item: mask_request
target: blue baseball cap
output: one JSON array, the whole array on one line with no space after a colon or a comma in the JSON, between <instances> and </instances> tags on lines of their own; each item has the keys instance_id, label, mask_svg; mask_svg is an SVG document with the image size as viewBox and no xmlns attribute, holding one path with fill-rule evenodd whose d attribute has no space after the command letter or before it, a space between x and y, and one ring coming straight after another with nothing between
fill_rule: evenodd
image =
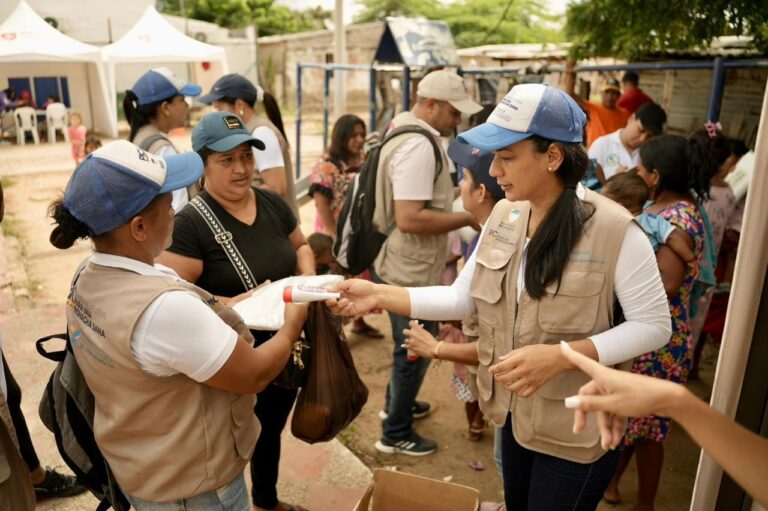
<instances>
[{"instance_id":1,"label":"blue baseball cap","mask_svg":"<svg viewBox=\"0 0 768 511\"><path fill-rule=\"evenodd\" d=\"M78 165L68 183L64 195L63 204L72 215L86 225L94 235L102 234L123 225L140 212L158 195L183 188L197 181L202 175L204 166L201 158L196 152L189 152L164 158L147 152L126 140L118 140L105 145L89 155Z\"/></svg>"},{"instance_id":2,"label":"blue baseball cap","mask_svg":"<svg viewBox=\"0 0 768 511\"><path fill-rule=\"evenodd\" d=\"M247 143L261 151L266 147L261 140L255 138L246 129L240 117L227 112L214 112L207 115L197 124L192 133L192 143L194 152L206 147L215 152L227 152L242 144Z\"/></svg>"},{"instance_id":3,"label":"blue baseball cap","mask_svg":"<svg viewBox=\"0 0 768 511\"><path fill-rule=\"evenodd\" d=\"M235 73L231 73L223 76L214 83L209 93L199 98L202 103L209 104L226 97L226 98L241 99L247 102L252 102L261 103L263 100L263 89L255 85L249 80L243 76Z\"/></svg>"},{"instance_id":4,"label":"blue baseball cap","mask_svg":"<svg viewBox=\"0 0 768 511\"><path fill-rule=\"evenodd\" d=\"M462 167L469 170L475 181L484 185L491 195L497 200L505 197L505 193L499 185L494 177L490 176L489 171L495 155L491 152L486 152L457 140L453 140L449 145L447 149L447 154L449 158Z\"/></svg>"},{"instance_id":5,"label":"blue baseball cap","mask_svg":"<svg viewBox=\"0 0 768 511\"><path fill-rule=\"evenodd\" d=\"M568 94L547 84L521 84L513 87L490 114L487 122L465 132L458 136L458 140L484 151L494 151L502 149L534 135L556 141L572 143L581 142L586 116L580 107Z\"/></svg>"},{"instance_id":6,"label":"blue baseball cap","mask_svg":"<svg viewBox=\"0 0 768 511\"><path fill-rule=\"evenodd\" d=\"M164 67L160 67L151 70L141 76L131 89L136 96L138 105L145 105L169 99L177 95L191 96L195 97L200 95L202 91L201 86L194 84L186 83L173 74L170 69Z\"/></svg>"}]
</instances>

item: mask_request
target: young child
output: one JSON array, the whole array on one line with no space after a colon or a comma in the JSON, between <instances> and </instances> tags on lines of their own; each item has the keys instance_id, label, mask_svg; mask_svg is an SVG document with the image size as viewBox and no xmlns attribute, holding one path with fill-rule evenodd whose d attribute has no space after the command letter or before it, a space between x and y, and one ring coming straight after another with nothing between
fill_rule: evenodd
<instances>
[{"instance_id":1,"label":"young child","mask_svg":"<svg viewBox=\"0 0 768 511\"><path fill-rule=\"evenodd\" d=\"M85 141L85 148L84 152L86 156L98 149L102 146L102 142L100 138L94 135L88 135Z\"/></svg>"},{"instance_id":2,"label":"young child","mask_svg":"<svg viewBox=\"0 0 768 511\"><path fill-rule=\"evenodd\" d=\"M636 220L644 230L650 241L654 251L658 251L660 245L665 244L680 256L684 261L689 262L695 258L693 251L687 244L684 238L684 232L671 224L661 216L643 213L643 207L649 198L651 192L641 177L630 171L616 174L607 181L602 190L603 195L622 205L634 215Z\"/></svg>"},{"instance_id":3,"label":"young child","mask_svg":"<svg viewBox=\"0 0 768 511\"><path fill-rule=\"evenodd\" d=\"M316 275L333 274L341 274L340 270L332 254L333 238L327 234L316 232L308 237L307 241L314 255L316 264Z\"/></svg>"},{"instance_id":4,"label":"young child","mask_svg":"<svg viewBox=\"0 0 768 511\"><path fill-rule=\"evenodd\" d=\"M69 117L69 122L68 133L71 143L71 152L76 164L79 164L81 160L85 157L85 143L87 130L83 123L82 115L72 112Z\"/></svg>"}]
</instances>

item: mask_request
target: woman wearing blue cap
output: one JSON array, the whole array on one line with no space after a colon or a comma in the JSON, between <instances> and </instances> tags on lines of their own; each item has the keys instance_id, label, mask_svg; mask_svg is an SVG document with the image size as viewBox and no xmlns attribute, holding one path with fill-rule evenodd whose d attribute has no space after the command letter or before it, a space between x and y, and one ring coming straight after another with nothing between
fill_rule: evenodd
<instances>
[{"instance_id":1,"label":"woman wearing blue cap","mask_svg":"<svg viewBox=\"0 0 768 511\"><path fill-rule=\"evenodd\" d=\"M238 314L204 290L186 282L170 269L154 265L155 258L171 243L174 213L170 193L197 181L204 167L198 154L187 153L165 159L149 154L127 141L114 141L91 154L75 169L61 201L54 202L50 211L56 225L49 238L56 248L68 249L80 238L91 238L96 249L76 272L68 298L67 325L75 357L95 401L93 427L96 443L134 509L156 511L184 509L246 511L250 509L243 473L259 434L258 421L253 417L254 395L270 383L285 362L307 316L304 307L286 307L286 325L268 342L254 349L253 339Z\"/></svg>"},{"instance_id":2,"label":"woman wearing blue cap","mask_svg":"<svg viewBox=\"0 0 768 511\"><path fill-rule=\"evenodd\" d=\"M253 149L262 150L265 144L253 137L239 117L227 112L215 112L205 116L192 132L192 148L201 156L205 164L203 190L175 219L173 242L160 260L184 278L217 296L226 303L251 291L255 286L268 280L275 281L297 274L315 274L314 257L288 204L273 191L253 186ZM281 511L295 508L279 501L276 488L280 455L280 438L297 394L296 390L269 384L258 396L255 412L261 424L261 433L251 460L252 500L256 508ZM252 331L257 343L267 342L276 332Z\"/></svg>"},{"instance_id":3,"label":"woman wearing blue cap","mask_svg":"<svg viewBox=\"0 0 768 511\"><path fill-rule=\"evenodd\" d=\"M479 243L455 283L451 287L400 288L356 280L341 283L342 298L332 306L343 315L359 314L376 306L424 320L462 319L476 310L479 318L479 336L475 352L463 355L479 363L477 380L483 414L502 428L502 460L507 510L596 509L619 457L600 437L597 423L593 420L580 432L575 434L562 401L589 380L562 355L558 343L566 339L572 348L606 365L616 365L666 344L670 334L670 314L653 252L644 233L624 208L578 185L589 161L581 143L585 116L576 103L562 91L544 84L524 84L513 87L485 123L459 136L459 140L483 151L496 152L490 173L505 192L484 227ZM432 355L437 360L450 350L438 344ZM613 307L618 301L626 319L621 325ZM405 335L412 336L421 328L413 323Z\"/></svg>"},{"instance_id":4,"label":"woman wearing blue cap","mask_svg":"<svg viewBox=\"0 0 768 511\"><path fill-rule=\"evenodd\" d=\"M199 96L203 89L198 85L185 82L175 76L169 68L161 67L148 71L139 78L132 88L126 91L123 103L124 115L131 128L129 140L144 150L164 157L180 153L168 136L171 130L186 127L189 107L184 96ZM187 189L183 188L173 191L173 206L176 211L180 211L194 193L195 189L193 183Z\"/></svg>"}]
</instances>

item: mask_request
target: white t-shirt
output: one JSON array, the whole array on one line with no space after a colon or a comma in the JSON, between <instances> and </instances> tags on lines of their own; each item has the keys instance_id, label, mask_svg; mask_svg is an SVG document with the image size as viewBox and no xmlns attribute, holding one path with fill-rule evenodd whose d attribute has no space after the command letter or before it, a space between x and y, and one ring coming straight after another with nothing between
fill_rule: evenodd
<instances>
[{"instance_id":1,"label":"white t-shirt","mask_svg":"<svg viewBox=\"0 0 768 511\"><path fill-rule=\"evenodd\" d=\"M429 201L433 199L436 162L433 147L429 140L424 136L418 135L404 143L393 153L388 171L392 183L394 200L418 200ZM425 122L419 120L419 124L436 137L440 137L440 133Z\"/></svg>"},{"instance_id":2,"label":"white t-shirt","mask_svg":"<svg viewBox=\"0 0 768 511\"><path fill-rule=\"evenodd\" d=\"M188 193L186 188L181 188L172 192L172 205L175 212L180 211L189 201ZM171 156L179 154L172 144L168 144L161 147L157 150L157 155L163 157Z\"/></svg>"},{"instance_id":3,"label":"white t-shirt","mask_svg":"<svg viewBox=\"0 0 768 511\"><path fill-rule=\"evenodd\" d=\"M636 149L630 154L620 140L620 135L621 129L614 132L600 137L593 142L588 151L589 158L596 159L598 164L602 167L604 175L606 180L616 174L618 168L622 166L629 168L636 167L640 150Z\"/></svg>"},{"instance_id":4,"label":"white t-shirt","mask_svg":"<svg viewBox=\"0 0 768 511\"><path fill-rule=\"evenodd\" d=\"M239 335L220 318L193 292L173 290L162 294L147 307L138 320L131 338L131 350L136 361L145 372L160 377L166 377L181 373L198 382L204 382L217 373L233 353ZM134 259L94 252L90 261L97 265L126 269L142 275L168 276L183 281L172 269L161 265L150 266Z\"/></svg>"},{"instance_id":5,"label":"white t-shirt","mask_svg":"<svg viewBox=\"0 0 768 511\"><path fill-rule=\"evenodd\" d=\"M266 145L264 150L253 149L256 167L257 171L263 171L275 168L285 167L285 164L281 147L278 139L274 132L268 126L259 126L252 131L252 136L262 141Z\"/></svg>"},{"instance_id":6,"label":"white t-shirt","mask_svg":"<svg viewBox=\"0 0 768 511\"><path fill-rule=\"evenodd\" d=\"M602 364L613 365L660 348L668 342L671 332L671 322L668 302L661 280L654 252L643 230L632 221L628 226L621 246L614 274L614 292L624 312L625 322L604 332L590 336ZM411 305L411 317L429 320L450 320L463 319L476 311L476 304L470 293L470 286L476 265L477 246L452 286L437 286L408 289ZM524 287L524 259L518 273L518 297ZM579 185L579 193L583 198L584 188Z\"/></svg>"}]
</instances>

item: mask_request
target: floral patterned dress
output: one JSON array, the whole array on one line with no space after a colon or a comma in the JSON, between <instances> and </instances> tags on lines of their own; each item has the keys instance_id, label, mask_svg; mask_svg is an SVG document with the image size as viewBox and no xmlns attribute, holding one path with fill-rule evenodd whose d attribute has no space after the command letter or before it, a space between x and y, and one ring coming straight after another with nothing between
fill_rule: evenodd
<instances>
[{"instance_id":1,"label":"floral patterned dress","mask_svg":"<svg viewBox=\"0 0 768 511\"><path fill-rule=\"evenodd\" d=\"M340 213L344 203L349 185L356 174L359 167L360 163L348 164L341 162L341 169L335 162L331 160L329 155L325 154L321 159L316 162L311 171L310 182L309 195L313 197L315 193L320 193L329 198L331 202L330 206L334 219L338 219ZM320 215L316 215L315 228L315 232L324 232L324 226Z\"/></svg>"},{"instance_id":2,"label":"floral patterned dress","mask_svg":"<svg viewBox=\"0 0 768 511\"><path fill-rule=\"evenodd\" d=\"M695 205L688 201L680 201L657 213L673 225L682 229L693 238L696 258L688 264L683 282L677 294L668 298L672 322L672 333L668 344L656 351L642 355L634 361L632 372L685 384L691 366L694 341L689 321L690 302L693 286L698 277L704 242L704 225L703 220ZM659 442L666 440L670 429L670 419L653 416L631 418L625 436L625 445L632 445L639 441L648 440Z\"/></svg>"}]
</instances>

